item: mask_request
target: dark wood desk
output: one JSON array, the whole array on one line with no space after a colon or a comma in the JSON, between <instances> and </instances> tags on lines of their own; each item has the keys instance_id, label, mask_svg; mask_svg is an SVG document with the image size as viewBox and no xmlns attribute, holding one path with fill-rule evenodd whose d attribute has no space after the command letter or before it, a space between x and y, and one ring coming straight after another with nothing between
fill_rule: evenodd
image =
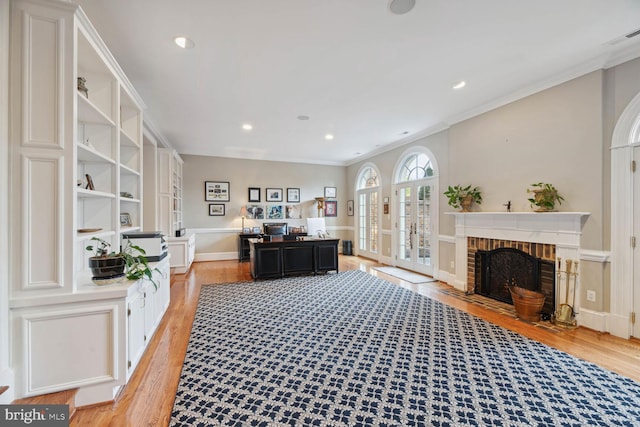
<instances>
[{"instance_id":1,"label":"dark wood desk","mask_svg":"<svg viewBox=\"0 0 640 427\"><path fill-rule=\"evenodd\" d=\"M310 239L302 240L261 242L256 239L249 239L250 251L251 273L254 279L283 277L289 275L316 274L331 271L338 271L338 245L339 239Z\"/></svg>"}]
</instances>

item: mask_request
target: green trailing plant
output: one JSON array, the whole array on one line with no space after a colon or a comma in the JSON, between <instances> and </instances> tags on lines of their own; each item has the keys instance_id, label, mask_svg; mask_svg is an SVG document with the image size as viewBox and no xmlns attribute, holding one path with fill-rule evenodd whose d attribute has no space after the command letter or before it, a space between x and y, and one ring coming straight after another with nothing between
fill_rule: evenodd
<instances>
[{"instance_id":1,"label":"green trailing plant","mask_svg":"<svg viewBox=\"0 0 640 427\"><path fill-rule=\"evenodd\" d=\"M555 203L561 204L564 199L559 193L557 189L551 184L539 182L530 185L534 188L527 189L527 193L533 193L533 197L529 198L528 199L532 207L537 206L539 211L551 211L555 209Z\"/></svg>"},{"instance_id":2,"label":"green trailing plant","mask_svg":"<svg viewBox=\"0 0 640 427\"><path fill-rule=\"evenodd\" d=\"M482 200L482 196L480 191L477 187L473 187L470 185L464 187L460 185L456 185L454 186L448 186L448 189L443 193L448 199L448 203L451 207L455 208L459 208L463 207L463 202L465 199L469 199L477 204L481 204Z\"/></svg>"},{"instance_id":3,"label":"green trailing plant","mask_svg":"<svg viewBox=\"0 0 640 427\"><path fill-rule=\"evenodd\" d=\"M142 247L133 244L127 238L127 242L120 252L110 251L111 243L94 236L91 240L96 242L95 246L91 244L85 248L87 251L94 252L94 257L98 258L107 257L119 257L123 259L125 264L125 275L128 280L138 280L146 278L153 283L155 289L158 290L158 284L153 277L153 271L159 272L158 268L151 269L148 264L147 258L145 257L146 253Z\"/></svg>"}]
</instances>

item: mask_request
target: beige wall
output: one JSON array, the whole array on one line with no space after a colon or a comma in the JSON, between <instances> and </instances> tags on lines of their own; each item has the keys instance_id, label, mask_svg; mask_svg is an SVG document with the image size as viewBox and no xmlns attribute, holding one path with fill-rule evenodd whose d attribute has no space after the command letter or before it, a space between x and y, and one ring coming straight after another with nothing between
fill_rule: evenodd
<instances>
[{"instance_id":1,"label":"beige wall","mask_svg":"<svg viewBox=\"0 0 640 427\"><path fill-rule=\"evenodd\" d=\"M606 255L610 245L610 163L609 148L616 121L629 102L640 90L640 58L604 71L593 72L453 125L446 130L345 167L312 165L185 156L185 226L189 228L213 228L219 231L198 236L198 252L230 252L236 250L236 234L240 227L239 208L246 200L247 187L300 187L307 214L316 215L312 199L323 194L324 186L338 186L339 216L335 219L327 219L328 226L333 226L338 237L353 239L354 217L346 217L346 200L355 199L355 181L358 173L366 163L374 164L381 173L381 197L392 197L394 168L404 153L417 145L432 151L436 164L440 190L439 235L439 271L452 272L450 265L454 258L454 246L450 238L454 233L453 218L443 213L452 211L442 193L448 185L471 184L481 187L484 202L477 209L484 211L503 211L505 203L510 200L514 211L531 211L526 190L532 183L542 181L554 184L566 199L558 210L591 212L583 231L583 249ZM606 262L583 260L581 307L601 311L608 311L609 267ZM209 217L203 197L204 180L227 180L231 182L232 197L225 218ZM381 256L388 257L392 252L393 217L382 214ZM586 290L595 290L596 303L586 302Z\"/></svg>"},{"instance_id":2,"label":"beige wall","mask_svg":"<svg viewBox=\"0 0 640 427\"><path fill-rule=\"evenodd\" d=\"M318 216L314 198L324 195L324 186L337 187L338 217L326 218L326 224L331 234L340 238L348 238L346 201L347 201L346 171L344 167L222 158L205 156L181 155L184 162L183 172L184 190L184 227L197 231L196 242L196 252L201 255L214 253L231 255L237 251L237 235L243 226L239 208L248 203L248 187L261 187L261 204L266 205L264 192L266 188L282 188L284 193L283 202L277 204L286 205L286 188L300 188L303 220L282 220L294 226L306 224L305 218ZM204 199L204 181L226 181L230 183L230 201L225 203L225 216L208 216L208 203ZM261 226L263 222L281 222L277 220L247 220L244 227Z\"/></svg>"}]
</instances>

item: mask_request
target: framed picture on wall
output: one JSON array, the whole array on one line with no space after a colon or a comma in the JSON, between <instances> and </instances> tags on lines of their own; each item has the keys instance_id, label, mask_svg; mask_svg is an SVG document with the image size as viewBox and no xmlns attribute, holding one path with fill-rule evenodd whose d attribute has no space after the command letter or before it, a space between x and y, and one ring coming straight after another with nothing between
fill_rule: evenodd
<instances>
[{"instance_id":1,"label":"framed picture on wall","mask_svg":"<svg viewBox=\"0 0 640 427\"><path fill-rule=\"evenodd\" d=\"M337 217L337 201L325 201L324 210L324 216L327 217Z\"/></svg>"},{"instance_id":2,"label":"framed picture on wall","mask_svg":"<svg viewBox=\"0 0 640 427\"><path fill-rule=\"evenodd\" d=\"M283 205L267 205L267 219L284 219Z\"/></svg>"},{"instance_id":3,"label":"framed picture on wall","mask_svg":"<svg viewBox=\"0 0 640 427\"><path fill-rule=\"evenodd\" d=\"M230 202L230 186L229 182L205 181L205 201L209 201Z\"/></svg>"},{"instance_id":4,"label":"framed picture on wall","mask_svg":"<svg viewBox=\"0 0 640 427\"><path fill-rule=\"evenodd\" d=\"M300 189L298 188L287 188L287 202L290 203L299 203L300 201Z\"/></svg>"},{"instance_id":5,"label":"framed picture on wall","mask_svg":"<svg viewBox=\"0 0 640 427\"><path fill-rule=\"evenodd\" d=\"M209 204L209 216L224 216L225 214L225 205L223 204Z\"/></svg>"},{"instance_id":6,"label":"framed picture on wall","mask_svg":"<svg viewBox=\"0 0 640 427\"><path fill-rule=\"evenodd\" d=\"M266 196L266 201L269 202L282 202L283 200L283 189L281 188L266 188L265 192Z\"/></svg>"},{"instance_id":7,"label":"framed picture on wall","mask_svg":"<svg viewBox=\"0 0 640 427\"><path fill-rule=\"evenodd\" d=\"M347 212L348 216L354 216L354 200L348 200L347 203Z\"/></svg>"},{"instance_id":8,"label":"framed picture on wall","mask_svg":"<svg viewBox=\"0 0 640 427\"><path fill-rule=\"evenodd\" d=\"M260 202L261 197L260 196L260 188L258 187L249 187L248 190L248 201L251 202Z\"/></svg>"},{"instance_id":9,"label":"framed picture on wall","mask_svg":"<svg viewBox=\"0 0 640 427\"><path fill-rule=\"evenodd\" d=\"M301 206L298 204L294 205L286 205L286 218L289 219L300 219L301 217Z\"/></svg>"},{"instance_id":10,"label":"framed picture on wall","mask_svg":"<svg viewBox=\"0 0 640 427\"><path fill-rule=\"evenodd\" d=\"M324 187L324 197L327 198L336 198L337 192L337 191L336 187Z\"/></svg>"},{"instance_id":11,"label":"framed picture on wall","mask_svg":"<svg viewBox=\"0 0 640 427\"><path fill-rule=\"evenodd\" d=\"M246 207L247 209L247 218L250 219L263 219L265 218L264 207L265 206L259 205L248 204Z\"/></svg>"}]
</instances>

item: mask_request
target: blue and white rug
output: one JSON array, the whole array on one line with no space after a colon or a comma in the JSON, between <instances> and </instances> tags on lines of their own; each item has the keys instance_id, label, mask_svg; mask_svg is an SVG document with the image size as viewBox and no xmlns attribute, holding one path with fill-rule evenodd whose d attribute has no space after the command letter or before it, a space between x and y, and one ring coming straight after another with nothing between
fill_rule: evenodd
<instances>
[{"instance_id":1,"label":"blue and white rug","mask_svg":"<svg viewBox=\"0 0 640 427\"><path fill-rule=\"evenodd\" d=\"M203 286L172 414L171 426L263 426L286 425L313 426L577 426L640 426L640 384L441 303L360 271L349 271L332 275Z\"/></svg>"}]
</instances>

